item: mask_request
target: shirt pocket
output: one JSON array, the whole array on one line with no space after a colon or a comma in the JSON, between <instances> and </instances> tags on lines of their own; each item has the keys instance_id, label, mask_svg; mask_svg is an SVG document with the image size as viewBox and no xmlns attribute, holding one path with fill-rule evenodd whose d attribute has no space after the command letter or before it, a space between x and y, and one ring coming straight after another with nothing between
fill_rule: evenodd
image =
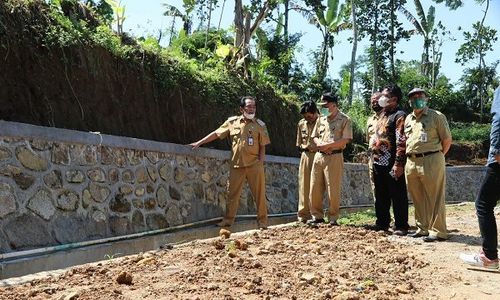
<instances>
[{"instance_id":1,"label":"shirt pocket","mask_svg":"<svg viewBox=\"0 0 500 300\"><path fill-rule=\"evenodd\" d=\"M410 137L413 131L413 127L409 124L407 125L405 125L404 128L404 133L406 137Z\"/></svg>"},{"instance_id":2,"label":"shirt pocket","mask_svg":"<svg viewBox=\"0 0 500 300\"><path fill-rule=\"evenodd\" d=\"M303 129L301 131L302 142L303 144L307 143L308 139L309 139L309 135L307 130Z\"/></svg>"},{"instance_id":3,"label":"shirt pocket","mask_svg":"<svg viewBox=\"0 0 500 300\"><path fill-rule=\"evenodd\" d=\"M240 142L242 134L242 132L241 128L233 128L235 129L231 130L230 134L232 141L233 145L238 144Z\"/></svg>"}]
</instances>

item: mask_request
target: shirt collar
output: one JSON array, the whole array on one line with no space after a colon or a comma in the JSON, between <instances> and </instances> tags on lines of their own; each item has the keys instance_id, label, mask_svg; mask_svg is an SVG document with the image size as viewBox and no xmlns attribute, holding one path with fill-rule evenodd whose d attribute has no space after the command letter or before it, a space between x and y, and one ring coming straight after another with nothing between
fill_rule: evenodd
<instances>
[{"instance_id":1,"label":"shirt collar","mask_svg":"<svg viewBox=\"0 0 500 300\"><path fill-rule=\"evenodd\" d=\"M421 115L427 115L429 110L429 107L425 106L427 107L424 107ZM410 115L412 119L416 119L417 117L414 111L412 111L412 113Z\"/></svg>"}]
</instances>

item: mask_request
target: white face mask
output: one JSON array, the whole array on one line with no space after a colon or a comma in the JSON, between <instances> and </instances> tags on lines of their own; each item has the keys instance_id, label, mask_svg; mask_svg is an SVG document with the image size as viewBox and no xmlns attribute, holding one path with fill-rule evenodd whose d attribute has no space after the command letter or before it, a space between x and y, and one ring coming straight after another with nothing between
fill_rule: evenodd
<instances>
[{"instance_id":1,"label":"white face mask","mask_svg":"<svg viewBox=\"0 0 500 300\"><path fill-rule=\"evenodd\" d=\"M255 113L251 114L249 114L245 112L244 111L243 116L247 119L254 119L255 115Z\"/></svg>"},{"instance_id":2,"label":"white face mask","mask_svg":"<svg viewBox=\"0 0 500 300\"><path fill-rule=\"evenodd\" d=\"M381 96L378 101L379 106L383 108L388 106L389 104L390 99L389 98L385 96Z\"/></svg>"}]
</instances>

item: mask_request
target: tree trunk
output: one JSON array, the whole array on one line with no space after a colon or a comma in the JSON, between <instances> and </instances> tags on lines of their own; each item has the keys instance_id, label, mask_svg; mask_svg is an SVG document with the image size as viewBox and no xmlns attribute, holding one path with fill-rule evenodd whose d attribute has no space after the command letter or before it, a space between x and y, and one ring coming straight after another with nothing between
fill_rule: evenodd
<instances>
[{"instance_id":1,"label":"tree trunk","mask_svg":"<svg viewBox=\"0 0 500 300\"><path fill-rule=\"evenodd\" d=\"M328 66L328 44L330 36L329 30L325 29L325 31L323 35L323 43L321 52L320 56L320 60L319 73L318 71L320 82L323 82L326 77L326 74Z\"/></svg>"},{"instance_id":2,"label":"tree trunk","mask_svg":"<svg viewBox=\"0 0 500 300\"><path fill-rule=\"evenodd\" d=\"M390 0L391 10L391 17L390 28L391 32L390 37L390 55L391 73L392 81L395 82L396 80L396 75L394 59L395 53L395 42L396 44L394 28L396 27L394 26L395 20L395 14L396 8L395 10L394 0Z\"/></svg>"},{"instance_id":3,"label":"tree trunk","mask_svg":"<svg viewBox=\"0 0 500 300\"><path fill-rule=\"evenodd\" d=\"M244 36L243 31L244 31L243 26L243 13L242 0L235 0L235 19L234 17L235 34L234 47L238 48L242 47L242 44Z\"/></svg>"},{"instance_id":4,"label":"tree trunk","mask_svg":"<svg viewBox=\"0 0 500 300\"><path fill-rule=\"evenodd\" d=\"M220 30L221 23L225 7L226 0L224 0L222 5L221 12L218 25L217 30Z\"/></svg>"},{"instance_id":5,"label":"tree trunk","mask_svg":"<svg viewBox=\"0 0 500 300\"><path fill-rule=\"evenodd\" d=\"M378 21L378 1L375 1L375 7L374 12L375 10L374 26L371 33L372 45L373 64L372 79L372 94L375 92L377 84L378 78L377 67L377 58L378 60L377 51L377 43Z\"/></svg>"},{"instance_id":6,"label":"tree trunk","mask_svg":"<svg viewBox=\"0 0 500 300\"><path fill-rule=\"evenodd\" d=\"M238 49L236 57L238 61L243 61L242 65L244 69L243 73L246 79L249 75L248 71L248 67L249 45L251 38L259 26L266 16L269 9L269 5L268 1L266 1L256 17L252 26L252 20L253 14L249 11L243 12L242 0L235 0L235 16L234 20L235 32L235 41L234 46Z\"/></svg>"},{"instance_id":7,"label":"tree trunk","mask_svg":"<svg viewBox=\"0 0 500 300\"><path fill-rule=\"evenodd\" d=\"M209 32L210 30L211 21L212 7L213 3L212 0L209 0L209 13L207 23L206 34L205 39L205 43L204 47L205 49L207 48Z\"/></svg>"},{"instance_id":8,"label":"tree trunk","mask_svg":"<svg viewBox=\"0 0 500 300\"><path fill-rule=\"evenodd\" d=\"M289 0L285 0L284 3L285 9L284 14L284 41L285 49L288 49L289 43L288 31L289 15ZM285 89L287 89L289 81L289 73L290 65L287 63L284 67L284 79Z\"/></svg>"},{"instance_id":9,"label":"tree trunk","mask_svg":"<svg viewBox=\"0 0 500 300\"><path fill-rule=\"evenodd\" d=\"M351 3L352 25L353 23L353 45L351 57L350 75L349 92L348 97L348 101L349 107L352 103L353 97L353 91L354 85L356 57L357 47L358 36L356 20L356 1L352 0Z\"/></svg>"},{"instance_id":10,"label":"tree trunk","mask_svg":"<svg viewBox=\"0 0 500 300\"><path fill-rule=\"evenodd\" d=\"M489 0L486 0L486 7L482 20L480 24L480 28L478 29L479 51L479 68L481 73L483 73L485 69L484 55L482 47L482 36L484 23L489 7ZM482 123L483 119L484 100L483 85L483 81L481 80L479 89L480 95L480 120Z\"/></svg>"}]
</instances>

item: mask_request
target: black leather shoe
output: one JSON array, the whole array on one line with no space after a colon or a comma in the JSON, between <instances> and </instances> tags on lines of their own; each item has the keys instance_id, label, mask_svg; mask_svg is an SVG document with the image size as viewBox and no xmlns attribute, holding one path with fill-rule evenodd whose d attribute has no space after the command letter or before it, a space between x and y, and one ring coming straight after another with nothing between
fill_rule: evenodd
<instances>
[{"instance_id":1,"label":"black leather shoe","mask_svg":"<svg viewBox=\"0 0 500 300\"><path fill-rule=\"evenodd\" d=\"M390 229L387 227L382 227L378 225L367 225L363 227L366 228L364 229L375 231L387 231Z\"/></svg>"},{"instance_id":2,"label":"black leather shoe","mask_svg":"<svg viewBox=\"0 0 500 300\"><path fill-rule=\"evenodd\" d=\"M308 220L306 223L307 225L312 226L318 226L320 224L324 223L324 219L320 218L316 219L317 218L315 218Z\"/></svg>"},{"instance_id":3,"label":"black leather shoe","mask_svg":"<svg viewBox=\"0 0 500 300\"><path fill-rule=\"evenodd\" d=\"M406 236L408 233L409 232L405 229L395 229L393 233L394 235L401 236Z\"/></svg>"},{"instance_id":4,"label":"black leather shoe","mask_svg":"<svg viewBox=\"0 0 500 300\"><path fill-rule=\"evenodd\" d=\"M428 237L428 234L423 234L418 232L414 232L416 233L408 234L408 237L414 238L427 237Z\"/></svg>"},{"instance_id":5,"label":"black leather shoe","mask_svg":"<svg viewBox=\"0 0 500 300\"><path fill-rule=\"evenodd\" d=\"M423 240L425 242L432 242L441 241L445 241L446 239L436 236L426 236L428 237L424 237Z\"/></svg>"}]
</instances>

